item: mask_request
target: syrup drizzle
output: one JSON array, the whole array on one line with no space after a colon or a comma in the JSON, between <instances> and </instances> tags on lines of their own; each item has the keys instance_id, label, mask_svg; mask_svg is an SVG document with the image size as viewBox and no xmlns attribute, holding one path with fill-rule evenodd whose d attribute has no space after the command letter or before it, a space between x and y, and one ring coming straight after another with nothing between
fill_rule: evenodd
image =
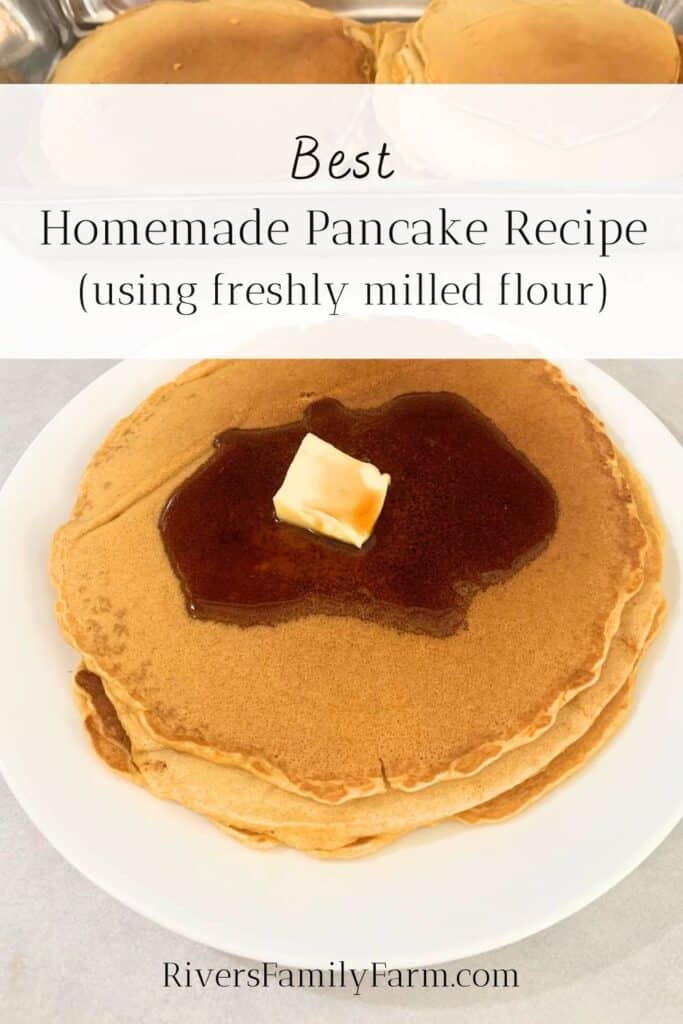
<instances>
[{"instance_id":1,"label":"syrup drizzle","mask_svg":"<svg viewBox=\"0 0 683 1024\"><path fill-rule=\"evenodd\" d=\"M263 429L229 429L214 440L215 454L173 492L160 517L160 529L170 562L181 583L190 616L245 626L268 625L311 614L353 616L404 631L448 636L464 625L468 608L476 593L509 577L539 554L555 531L558 514L556 496L550 484L490 420L459 395L441 392L402 395L378 408L354 411L327 397L309 404L299 422ZM272 500L303 437L309 430L355 458L373 463L392 476L388 496L372 537L361 550L275 521Z\"/></svg>"}]
</instances>

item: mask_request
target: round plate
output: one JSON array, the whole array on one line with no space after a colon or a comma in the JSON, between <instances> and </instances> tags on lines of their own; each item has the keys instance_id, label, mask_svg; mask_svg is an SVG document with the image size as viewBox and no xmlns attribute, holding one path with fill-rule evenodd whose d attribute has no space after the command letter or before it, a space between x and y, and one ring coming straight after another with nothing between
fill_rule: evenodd
<instances>
[{"instance_id":1,"label":"round plate","mask_svg":"<svg viewBox=\"0 0 683 1024\"><path fill-rule=\"evenodd\" d=\"M113 423L180 368L178 362L135 361L118 365L89 386L54 419L23 456L0 494L0 534L3 544L0 602L5 612L0 629L0 759L9 783L22 806L55 847L89 879L138 912L192 939L235 954L299 966L324 966L342 958L355 966L382 959L393 966L422 965L477 954L529 935L578 910L624 877L660 843L681 816L683 689L679 683L683 654L680 629L675 630L677 584L674 548L682 550L680 510L681 449L659 420L617 383L590 364L567 364L564 368L651 485L668 533L666 590L671 604L669 617L641 672L634 713L619 734L589 766L530 809L500 826L469 827L451 823L419 832L366 859L348 862L320 861L286 849L258 852L243 847L194 813L155 798L108 771L92 753L71 695L70 674L77 659L58 634L46 569L50 539L55 526L66 519L85 463Z\"/></svg>"}]
</instances>

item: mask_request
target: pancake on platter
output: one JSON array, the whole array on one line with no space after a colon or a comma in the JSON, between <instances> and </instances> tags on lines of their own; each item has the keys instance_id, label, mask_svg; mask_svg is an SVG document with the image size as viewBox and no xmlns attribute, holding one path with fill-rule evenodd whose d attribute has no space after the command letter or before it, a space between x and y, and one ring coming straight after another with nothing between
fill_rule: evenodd
<instances>
[{"instance_id":1,"label":"pancake on platter","mask_svg":"<svg viewBox=\"0 0 683 1024\"><path fill-rule=\"evenodd\" d=\"M678 80L681 62L673 26L649 12L616 0L431 0L420 19L407 31L403 45L397 46L397 37L388 34L380 43L377 82L436 83L581 83L673 83Z\"/></svg>"},{"instance_id":2,"label":"pancake on platter","mask_svg":"<svg viewBox=\"0 0 683 1024\"><path fill-rule=\"evenodd\" d=\"M459 815L465 821L489 820L514 813L575 771L616 729L626 713L638 661L661 621L661 541L655 512L643 483L634 476L632 481L649 540L644 584L626 606L597 683L576 697L561 710L554 725L534 741L501 757L498 761L465 779L443 782L416 793L390 792L330 807L283 791L239 769L211 764L188 755L158 748L156 741L145 731L134 713L110 702L99 679L84 669L76 675L88 729L97 750L111 766L128 772L157 796L175 800L233 830L244 841L260 836L314 853L345 851L344 855L360 856L407 832Z\"/></svg>"},{"instance_id":3,"label":"pancake on platter","mask_svg":"<svg viewBox=\"0 0 683 1024\"><path fill-rule=\"evenodd\" d=\"M574 772L605 743L621 724L630 706L633 684L631 679L612 699L583 735L537 773L511 790L477 806L449 817L468 823L502 820L521 810ZM360 857L401 838L407 832L390 832L356 836L335 831L331 836L321 829L317 835L310 832L303 836L296 836L294 829L262 831L228 823L228 819L206 814L207 818L233 838L258 849L266 849L281 845L288 845L310 855L328 857ZM105 719L100 717L98 707L103 695L103 690L93 701L88 697L80 699L86 725L96 750L109 767L126 774L133 781L145 786L144 778L135 763L107 734ZM421 823L418 827L427 827L448 820L443 818ZM407 800L419 800L424 793L401 795ZM383 800L379 796L361 799L360 803ZM152 785L149 791L158 796L164 795ZM223 768L222 772L237 773L238 769ZM82 682L77 682L77 691L86 684L81 675ZM459 783L441 783L436 786L455 786ZM156 761L156 767L159 771L162 761Z\"/></svg>"},{"instance_id":4,"label":"pancake on platter","mask_svg":"<svg viewBox=\"0 0 683 1024\"><path fill-rule=\"evenodd\" d=\"M159 746L247 770L280 787L330 804L391 789L414 790L471 773L548 729L565 703L597 680L626 602L641 587L647 540L629 488L605 431L556 369L540 361L268 361L268 374L254 361L200 364L157 392L112 432L86 471L71 521L56 534L51 564L62 631L119 706L133 708ZM169 496L210 457L213 437L226 427L257 428L295 421L314 396L329 396L354 409L372 408L406 392L447 392L461 395L491 420L555 490L559 512L554 534L541 552L505 580L478 593L468 609L466 626L447 636L420 635L351 616L312 614L271 625L243 626L191 617L162 541L158 523Z\"/></svg>"},{"instance_id":5,"label":"pancake on platter","mask_svg":"<svg viewBox=\"0 0 683 1024\"><path fill-rule=\"evenodd\" d=\"M368 83L374 78L374 53L370 29L296 0L155 0L147 5L123 13L86 36L57 64L51 81L58 84L249 83Z\"/></svg>"},{"instance_id":6,"label":"pancake on platter","mask_svg":"<svg viewBox=\"0 0 683 1024\"><path fill-rule=\"evenodd\" d=\"M97 706L106 699L103 689L95 690L95 701L83 705L87 726L96 749L110 766L126 773L159 797L176 800L205 815L243 840L284 844L315 854L354 850L357 856L379 840L383 845L410 831L452 818L454 808L473 803L469 810L458 812L457 817L466 822L509 817L571 774L606 741L620 723L629 703L633 681L624 684L592 722L585 714L568 715L569 707L562 710L554 727L536 741L505 756L497 763L468 778L440 784L414 794L393 793L364 798L332 808L278 789L238 769L217 766L170 751L156 750L145 753L129 754L107 735L106 719ZM92 687L95 678L82 671L77 678L77 688ZM507 792L498 792L506 783L523 777L530 771L537 771ZM500 794L479 806L475 803L489 792ZM393 829L385 832L361 831L380 827ZM253 818L243 817L247 805ZM578 739L568 742L576 731Z\"/></svg>"}]
</instances>

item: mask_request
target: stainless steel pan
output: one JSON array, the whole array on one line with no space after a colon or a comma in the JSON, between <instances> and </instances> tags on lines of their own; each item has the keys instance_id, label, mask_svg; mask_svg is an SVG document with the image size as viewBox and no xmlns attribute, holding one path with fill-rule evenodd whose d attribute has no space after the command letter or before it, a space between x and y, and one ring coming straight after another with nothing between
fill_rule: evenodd
<instances>
[{"instance_id":1,"label":"stainless steel pan","mask_svg":"<svg viewBox=\"0 0 683 1024\"><path fill-rule=\"evenodd\" d=\"M78 38L124 11L140 5L145 0L0 0L0 82L46 82L56 60L71 48ZM314 0L319 6L361 21L398 20L416 20L426 5L425 0ZM628 0L632 5L645 8L671 22L678 32L683 33L683 0Z\"/></svg>"}]
</instances>

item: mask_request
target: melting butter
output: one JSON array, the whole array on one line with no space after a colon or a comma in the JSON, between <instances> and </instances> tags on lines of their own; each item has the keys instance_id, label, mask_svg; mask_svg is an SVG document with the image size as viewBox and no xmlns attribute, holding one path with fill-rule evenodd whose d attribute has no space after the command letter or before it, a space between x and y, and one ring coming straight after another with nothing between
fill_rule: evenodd
<instances>
[{"instance_id":1,"label":"melting butter","mask_svg":"<svg viewBox=\"0 0 683 1024\"><path fill-rule=\"evenodd\" d=\"M273 499L276 516L281 521L305 528L314 532L361 548L371 535L384 504L390 482L390 475L382 472L373 464L355 459L310 432L304 437L290 465L283 482Z\"/></svg>"}]
</instances>

